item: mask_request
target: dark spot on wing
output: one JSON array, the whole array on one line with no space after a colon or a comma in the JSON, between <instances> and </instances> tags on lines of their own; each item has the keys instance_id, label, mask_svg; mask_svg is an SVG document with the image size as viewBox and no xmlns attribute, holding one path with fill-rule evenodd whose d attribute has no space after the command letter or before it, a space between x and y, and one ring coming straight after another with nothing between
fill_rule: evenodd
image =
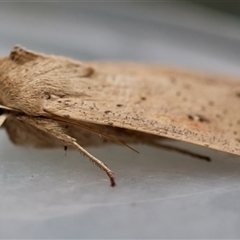
<instances>
[{"instance_id":1,"label":"dark spot on wing","mask_svg":"<svg viewBox=\"0 0 240 240\"><path fill-rule=\"evenodd\" d=\"M141 100L144 101L146 100L146 97L141 97Z\"/></svg>"},{"instance_id":2,"label":"dark spot on wing","mask_svg":"<svg viewBox=\"0 0 240 240\"><path fill-rule=\"evenodd\" d=\"M189 120L193 121L197 121L203 123L203 122L207 123L210 122L208 119L201 115L197 114L189 114L188 117Z\"/></svg>"},{"instance_id":3,"label":"dark spot on wing","mask_svg":"<svg viewBox=\"0 0 240 240\"><path fill-rule=\"evenodd\" d=\"M226 110L225 108L223 111L223 114L227 114L228 112L227 108Z\"/></svg>"},{"instance_id":4,"label":"dark spot on wing","mask_svg":"<svg viewBox=\"0 0 240 240\"><path fill-rule=\"evenodd\" d=\"M171 76L170 75L170 79L169 77L171 83L174 84L176 83L176 78Z\"/></svg>"},{"instance_id":5,"label":"dark spot on wing","mask_svg":"<svg viewBox=\"0 0 240 240\"><path fill-rule=\"evenodd\" d=\"M112 112L110 110L106 110L104 113L107 114Z\"/></svg>"},{"instance_id":6,"label":"dark spot on wing","mask_svg":"<svg viewBox=\"0 0 240 240\"><path fill-rule=\"evenodd\" d=\"M190 89L191 85L190 87L190 84L187 83L183 85L183 88L186 89Z\"/></svg>"},{"instance_id":7,"label":"dark spot on wing","mask_svg":"<svg viewBox=\"0 0 240 240\"><path fill-rule=\"evenodd\" d=\"M181 92L179 91L177 91L176 94L177 97L181 96Z\"/></svg>"},{"instance_id":8,"label":"dark spot on wing","mask_svg":"<svg viewBox=\"0 0 240 240\"><path fill-rule=\"evenodd\" d=\"M236 95L239 99L240 97L240 92L236 92Z\"/></svg>"},{"instance_id":9,"label":"dark spot on wing","mask_svg":"<svg viewBox=\"0 0 240 240\"><path fill-rule=\"evenodd\" d=\"M118 107L122 107L124 105L120 104L115 105Z\"/></svg>"},{"instance_id":10,"label":"dark spot on wing","mask_svg":"<svg viewBox=\"0 0 240 240\"><path fill-rule=\"evenodd\" d=\"M208 102L209 106L214 106L214 102L212 101L210 101Z\"/></svg>"}]
</instances>

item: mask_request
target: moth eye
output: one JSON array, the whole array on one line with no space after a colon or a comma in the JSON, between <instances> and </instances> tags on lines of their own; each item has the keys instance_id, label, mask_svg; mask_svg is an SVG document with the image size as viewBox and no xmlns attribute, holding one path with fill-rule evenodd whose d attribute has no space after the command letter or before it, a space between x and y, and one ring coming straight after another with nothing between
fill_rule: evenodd
<instances>
[{"instance_id":1,"label":"moth eye","mask_svg":"<svg viewBox=\"0 0 240 240\"><path fill-rule=\"evenodd\" d=\"M191 121L205 122L209 122L209 120L203 116L198 114L194 114L192 115L188 115L188 119L193 120Z\"/></svg>"}]
</instances>

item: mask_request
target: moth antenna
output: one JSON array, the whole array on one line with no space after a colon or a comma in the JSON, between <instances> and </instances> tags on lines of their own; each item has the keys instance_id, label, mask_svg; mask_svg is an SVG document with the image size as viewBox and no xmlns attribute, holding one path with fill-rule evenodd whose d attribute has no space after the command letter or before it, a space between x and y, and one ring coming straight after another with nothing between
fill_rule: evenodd
<instances>
[{"instance_id":1,"label":"moth antenna","mask_svg":"<svg viewBox=\"0 0 240 240\"><path fill-rule=\"evenodd\" d=\"M85 126L87 125L82 124L72 121L68 121L64 119L53 116L55 117L51 118L60 122L70 124L80 128L82 128L95 133L98 134L99 134L113 141L114 142L126 147L133 151L137 153L139 153L138 151L127 144L113 137L108 135L108 134L103 133L91 128L92 127Z\"/></svg>"},{"instance_id":2,"label":"moth antenna","mask_svg":"<svg viewBox=\"0 0 240 240\"><path fill-rule=\"evenodd\" d=\"M113 141L114 142L126 147L133 151L137 153L139 153L138 151L130 146L124 142L120 140L118 140L118 139L108 135L108 134L103 133L91 128L92 127L88 127L82 124L79 124L78 128L79 127L80 127L95 133L105 137Z\"/></svg>"},{"instance_id":3,"label":"moth antenna","mask_svg":"<svg viewBox=\"0 0 240 240\"><path fill-rule=\"evenodd\" d=\"M15 111L19 112L19 110L8 107L4 106L5 105L0 105L0 109L3 109L11 111Z\"/></svg>"},{"instance_id":4,"label":"moth antenna","mask_svg":"<svg viewBox=\"0 0 240 240\"><path fill-rule=\"evenodd\" d=\"M73 143L78 150L86 157L92 162L96 165L107 174L110 180L111 184L112 187L116 186L115 178L114 177L114 173L101 161L92 155L86 150L82 147L75 141L74 143L73 141Z\"/></svg>"},{"instance_id":5,"label":"moth antenna","mask_svg":"<svg viewBox=\"0 0 240 240\"><path fill-rule=\"evenodd\" d=\"M199 154L194 153L190 151L175 147L176 146L171 146L160 143L155 142L151 142L151 145L162 148L163 149L165 149L169 151L173 151L189 156L210 162L211 160L211 158L210 157Z\"/></svg>"}]
</instances>

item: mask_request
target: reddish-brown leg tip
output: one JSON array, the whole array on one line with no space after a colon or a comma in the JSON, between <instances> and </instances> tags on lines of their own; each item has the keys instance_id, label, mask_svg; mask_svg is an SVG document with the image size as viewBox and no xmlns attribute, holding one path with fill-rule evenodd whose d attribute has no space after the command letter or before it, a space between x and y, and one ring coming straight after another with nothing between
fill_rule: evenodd
<instances>
[{"instance_id":1,"label":"reddish-brown leg tip","mask_svg":"<svg viewBox=\"0 0 240 240\"><path fill-rule=\"evenodd\" d=\"M111 187L115 187L116 186L116 182L115 182L114 178L112 178L110 179L111 183Z\"/></svg>"}]
</instances>

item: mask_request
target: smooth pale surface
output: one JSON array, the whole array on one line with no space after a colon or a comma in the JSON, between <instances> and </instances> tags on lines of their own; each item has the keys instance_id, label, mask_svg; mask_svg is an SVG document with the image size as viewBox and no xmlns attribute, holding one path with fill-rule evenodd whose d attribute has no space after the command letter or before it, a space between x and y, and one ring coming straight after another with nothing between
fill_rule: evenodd
<instances>
[{"instance_id":1,"label":"smooth pale surface","mask_svg":"<svg viewBox=\"0 0 240 240\"><path fill-rule=\"evenodd\" d=\"M213 161L209 163L175 153L140 145L133 146L142 154L137 154L121 146L109 146L87 149L94 155L105 162L116 174L118 186L114 189L109 187L109 182L105 174L91 164L77 152L68 151L66 157L63 149L57 150L40 150L16 147L9 142L5 132L0 131L0 238L7 238L217 238L240 238L240 208L239 204L240 190L240 157L179 142L173 143L177 146L210 156ZM50 3L46 4L28 3L12 4L0 3L0 33L1 41L0 52L2 56L9 53L13 45L18 43L35 50L63 55L80 59L115 59L165 63L232 74L240 76L239 63L240 23L238 19L233 19L182 4L160 4L156 5L126 4L72 4Z\"/></svg>"}]
</instances>

